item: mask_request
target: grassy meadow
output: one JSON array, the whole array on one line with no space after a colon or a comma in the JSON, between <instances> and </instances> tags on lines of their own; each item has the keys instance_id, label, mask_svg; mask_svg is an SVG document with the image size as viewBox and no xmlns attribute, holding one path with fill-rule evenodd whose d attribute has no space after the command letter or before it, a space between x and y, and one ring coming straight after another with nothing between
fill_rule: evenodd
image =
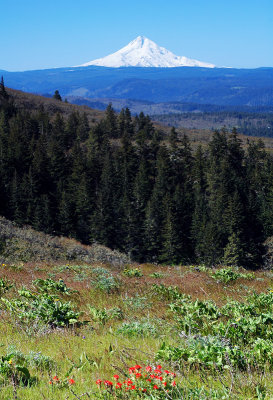
<instances>
[{"instance_id":1,"label":"grassy meadow","mask_svg":"<svg viewBox=\"0 0 273 400\"><path fill-rule=\"evenodd\" d=\"M0 268L0 357L0 398L24 400L47 399L206 399L273 399L273 385L272 380L273 358L272 340L273 336L273 273L269 271L252 272L224 267L213 271L203 266L161 266L152 264L115 266L108 264L40 263L2 264Z\"/></svg>"}]
</instances>

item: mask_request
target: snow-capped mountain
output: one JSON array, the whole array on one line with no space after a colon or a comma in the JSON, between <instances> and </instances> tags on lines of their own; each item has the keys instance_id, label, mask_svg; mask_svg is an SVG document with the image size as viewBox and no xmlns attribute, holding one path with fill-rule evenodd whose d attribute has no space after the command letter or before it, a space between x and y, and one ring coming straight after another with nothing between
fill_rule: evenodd
<instances>
[{"instance_id":1,"label":"snow-capped mountain","mask_svg":"<svg viewBox=\"0 0 273 400\"><path fill-rule=\"evenodd\" d=\"M116 52L105 57L82 64L80 67L95 65L97 66L112 67L116 68L121 67L179 67L183 66L192 67L197 67L214 68L215 65L184 57L185 56L177 56L163 47L158 46L156 43L143 36L139 36L134 40L132 41L126 46Z\"/></svg>"}]
</instances>

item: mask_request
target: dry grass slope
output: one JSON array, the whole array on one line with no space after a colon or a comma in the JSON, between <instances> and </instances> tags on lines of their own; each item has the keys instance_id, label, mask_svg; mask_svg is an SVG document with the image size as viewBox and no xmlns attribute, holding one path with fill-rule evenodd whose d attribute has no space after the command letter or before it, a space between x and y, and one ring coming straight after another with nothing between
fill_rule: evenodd
<instances>
[{"instance_id":1,"label":"dry grass slope","mask_svg":"<svg viewBox=\"0 0 273 400\"><path fill-rule=\"evenodd\" d=\"M36 231L29 227L18 227L12 222L0 216L0 233L1 259L2 263L7 263L37 261L48 261L46 262L57 261L74 260L74 261L91 263L92 262L99 262L110 263L115 265L119 265L128 262L127 256L116 251L113 251L103 246L95 244L91 246L85 246L75 240L62 237L55 237Z\"/></svg>"}]
</instances>

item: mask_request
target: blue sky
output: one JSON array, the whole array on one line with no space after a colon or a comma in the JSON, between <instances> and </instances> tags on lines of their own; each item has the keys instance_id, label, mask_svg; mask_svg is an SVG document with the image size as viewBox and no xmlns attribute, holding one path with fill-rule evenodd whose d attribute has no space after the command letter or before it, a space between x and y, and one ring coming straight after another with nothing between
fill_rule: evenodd
<instances>
[{"instance_id":1,"label":"blue sky","mask_svg":"<svg viewBox=\"0 0 273 400\"><path fill-rule=\"evenodd\" d=\"M0 69L13 71L77 65L109 54L118 50L139 35L143 35L178 55L213 63L219 66L247 67L252 68L267 66L273 67L273 0L136 0L99 0L0 0L1 19L0 28Z\"/></svg>"}]
</instances>

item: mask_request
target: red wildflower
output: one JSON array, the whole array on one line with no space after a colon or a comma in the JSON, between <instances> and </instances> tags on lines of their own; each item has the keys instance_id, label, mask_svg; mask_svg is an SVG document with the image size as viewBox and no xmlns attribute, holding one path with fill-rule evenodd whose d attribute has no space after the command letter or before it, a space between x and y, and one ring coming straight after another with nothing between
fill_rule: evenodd
<instances>
[{"instance_id":1,"label":"red wildflower","mask_svg":"<svg viewBox=\"0 0 273 400\"><path fill-rule=\"evenodd\" d=\"M146 370L147 372L151 372L152 371L152 367L150 366L146 366Z\"/></svg>"},{"instance_id":2,"label":"red wildflower","mask_svg":"<svg viewBox=\"0 0 273 400\"><path fill-rule=\"evenodd\" d=\"M167 370L163 371L165 372L165 374L169 375L170 373L171 372Z\"/></svg>"},{"instance_id":3,"label":"red wildflower","mask_svg":"<svg viewBox=\"0 0 273 400\"><path fill-rule=\"evenodd\" d=\"M136 389L136 385L132 385L134 386L130 386L132 387L129 389L134 390Z\"/></svg>"},{"instance_id":4,"label":"red wildflower","mask_svg":"<svg viewBox=\"0 0 273 400\"><path fill-rule=\"evenodd\" d=\"M71 385L75 384L75 380L71 378L68 380L69 385L70 384Z\"/></svg>"},{"instance_id":5,"label":"red wildflower","mask_svg":"<svg viewBox=\"0 0 273 400\"><path fill-rule=\"evenodd\" d=\"M113 378L117 381L119 379L119 375L114 375Z\"/></svg>"},{"instance_id":6,"label":"red wildflower","mask_svg":"<svg viewBox=\"0 0 273 400\"><path fill-rule=\"evenodd\" d=\"M54 381L59 382L59 378L56 376L54 376L53 379Z\"/></svg>"},{"instance_id":7,"label":"red wildflower","mask_svg":"<svg viewBox=\"0 0 273 400\"><path fill-rule=\"evenodd\" d=\"M121 388L122 387L122 383L118 382L116 384L116 388Z\"/></svg>"},{"instance_id":8,"label":"red wildflower","mask_svg":"<svg viewBox=\"0 0 273 400\"><path fill-rule=\"evenodd\" d=\"M129 373L134 373L135 371L135 367L130 367L129 369Z\"/></svg>"},{"instance_id":9,"label":"red wildflower","mask_svg":"<svg viewBox=\"0 0 273 400\"><path fill-rule=\"evenodd\" d=\"M105 386L111 387L112 385L113 387L113 383L111 381L107 380L104 381Z\"/></svg>"},{"instance_id":10,"label":"red wildflower","mask_svg":"<svg viewBox=\"0 0 273 400\"><path fill-rule=\"evenodd\" d=\"M97 385L101 385L102 381L101 379L98 379L96 382Z\"/></svg>"},{"instance_id":11,"label":"red wildflower","mask_svg":"<svg viewBox=\"0 0 273 400\"><path fill-rule=\"evenodd\" d=\"M159 388L156 384L155 386L154 384L153 389L159 389Z\"/></svg>"},{"instance_id":12,"label":"red wildflower","mask_svg":"<svg viewBox=\"0 0 273 400\"><path fill-rule=\"evenodd\" d=\"M158 369L162 369L162 367L163 366L159 365L155 368Z\"/></svg>"},{"instance_id":13,"label":"red wildflower","mask_svg":"<svg viewBox=\"0 0 273 400\"><path fill-rule=\"evenodd\" d=\"M126 383L127 383L127 386L129 386L133 384L132 380L128 379Z\"/></svg>"},{"instance_id":14,"label":"red wildflower","mask_svg":"<svg viewBox=\"0 0 273 400\"><path fill-rule=\"evenodd\" d=\"M52 385L53 383L54 382L50 380L49 383L50 384Z\"/></svg>"},{"instance_id":15,"label":"red wildflower","mask_svg":"<svg viewBox=\"0 0 273 400\"><path fill-rule=\"evenodd\" d=\"M140 370L142 367L139 365L135 365L135 367L133 367L137 370Z\"/></svg>"},{"instance_id":16,"label":"red wildflower","mask_svg":"<svg viewBox=\"0 0 273 400\"><path fill-rule=\"evenodd\" d=\"M167 384L167 382L162 382L162 383L165 387Z\"/></svg>"},{"instance_id":17,"label":"red wildflower","mask_svg":"<svg viewBox=\"0 0 273 400\"><path fill-rule=\"evenodd\" d=\"M137 378L139 378L143 375L140 373L136 373L135 376Z\"/></svg>"},{"instance_id":18,"label":"red wildflower","mask_svg":"<svg viewBox=\"0 0 273 400\"><path fill-rule=\"evenodd\" d=\"M176 386L176 382L174 380L172 383L173 388L174 387Z\"/></svg>"}]
</instances>

